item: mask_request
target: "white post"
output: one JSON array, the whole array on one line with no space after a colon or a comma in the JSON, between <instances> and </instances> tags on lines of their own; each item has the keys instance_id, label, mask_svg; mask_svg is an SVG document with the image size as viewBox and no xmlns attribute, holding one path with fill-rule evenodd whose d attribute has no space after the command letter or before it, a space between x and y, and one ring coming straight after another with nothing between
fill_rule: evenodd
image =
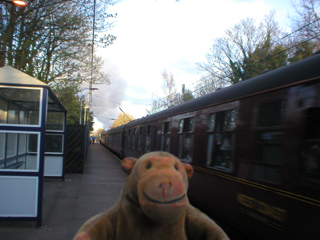
<instances>
[{"instance_id":1,"label":"white post","mask_svg":"<svg viewBox=\"0 0 320 240\"><path fill-rule=\"evenodd\" d=\"M82 123L82 106L83 108L82 103L82 91L81 93L81 97L80 102L81 100L80 111L79 124L80 126Z\"/></svg>"},{"instance_id":2,"label":"white post","mask_svg":"<svg viewBox=\"0 0 320 240\"><path fill-rule=\"evenodd\" d=\"M84 121L85 126L87 122L87 108L85 105L85 108Z\"/></svg>"}]
</instances>

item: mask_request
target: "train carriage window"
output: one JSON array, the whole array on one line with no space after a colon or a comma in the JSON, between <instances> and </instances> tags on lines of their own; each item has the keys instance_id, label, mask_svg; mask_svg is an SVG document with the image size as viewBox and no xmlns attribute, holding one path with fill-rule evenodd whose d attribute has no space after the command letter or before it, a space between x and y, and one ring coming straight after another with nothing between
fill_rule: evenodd
<instances>
[{"instance_id":1,"label":"train carriage window","mask_svg":"<svg viewBox=\"0 0 320 240\"><path fill-rule=\"evenodd\" d=\"M179 129L179 158L184 161L190 162L192 161L193 145L193 140L194 122L194 118L192 117L193 118L188 118L180 120Z\"/></svg>"},{"instance_id":2,"label":"train carriage window","mask_svg":"<svg viewBox=\"0 0 320 240\"><path fill-rule=\"evenodd\" d=\"M279 101L275 102L262 104L259 106L258 119L257 126L260 127L265 127L278 126L282 125L284 109L284 101Z\"/></svg>"},{"instance_id":3,"label":"train carriage window","mask_svg":"<svg viewBox=\"0 0 320 240\"><path fill-rule=\"evenodd\" d=\"M135 141L136 135L135 137L136 133L136 128L133 129L132 138L132 148L135 148Z\"/></svg>"},{"instance_id":4,"label":"train carriage window","mask_svg":"<svg viewBox=\"0 0 320 240\"><path fill-rule=\"evenodd\" d=\"M256 132L255 141L254 156L253 177L257 179L268 181L274 183L281 183L281 173L280 171L282 167L283 163L283 153L282 149L283 143L283 132L279 131L273 131L271 132Z\"/></svg>"},{"instance_id":5,"label":"train carriage window","mask_svg":"<svg viewBox=\"0 0 320 240\"><path fill-rule=\"evenodd\" d=\"M285 104L283 100L259 105L258 111L257 126L255 133L254 139L253 160L253 168L252 177L256 179L273 183L277 184L281 184L281 171L283 164L283 148L284 138L283 123Z\"/></svg>"},{"instance_id":6,"label":"train carriage window","mask_svg":"<svg viewBox=\"0 0 320 240\"><path fill-rule=\"evenodd\" d=\"M171 126L171 122L164 122L162 126L161 146L161 150L163 151L170 152L170 142Z\"/></svg>"},{"instance_id":7,"label":"train carriage window","mask_svg":"<svg viewBox=\"0 0 320 240\"><path fill-rule=\"evenodd\" d=\"M234 158L234 145L235 139L236 117L236 110L229 110L216 113L209 116L208 127L208 137L207 160L207 166L214 167L229 171L233 170Z\"/></svg>"},{"instance_id":8,"label":"train carriage window","mask_svg":"<svg viewBox=\"0 0 320 240\"><path fill-rule=\"evenodd\" d=\"M153 134L152 132L153 136L152 145L152 150L155 150L156 149L157 137L157 129L155 125L153 128Z\"/></svg>"},{"instance_id":9,"label":"train carriage window","mask_svg":"<svg viewBox=\"0 0 320 240\"><path fill-rule=\"evenodd\" d=\"M129 145L130 143L130 135L131 129L127 130L126 131L125 146L130 147Z\"/></svg>"},{"instance_id":10,"label":"train carriage window","mask_svg":"<svg viewBox=\"0 0 320 240\"><path fill-rule=\"evenodd\" d=\"M147 126L146 139L145 146L145 150L146 152L150 152L151 150L151 126L149 126L151 125Z\"/></svg>"},{"instance_id":11,"label":"train carriage window","mask_svg":"<svg viewBox=\"0 0 320 240\"><path fill-rule=\"evenodd\" d=\"M142 142L143 138L142 133L143 129L141 126L138 131L138 149L141 150L142 150L142 145L143 147Z\"/></svg>"},{"instance_id":12,"label":"train carriage window","mask_svg":"<svg viewBox=\"0 0 320 240\"><path fill-rule=\"evenodd\" d=\"M310 108L306 113L306 130L302 155L303 159L303 168L304 176L310 179L320 180L320 108Z\"/></svg>"}]
</instances>

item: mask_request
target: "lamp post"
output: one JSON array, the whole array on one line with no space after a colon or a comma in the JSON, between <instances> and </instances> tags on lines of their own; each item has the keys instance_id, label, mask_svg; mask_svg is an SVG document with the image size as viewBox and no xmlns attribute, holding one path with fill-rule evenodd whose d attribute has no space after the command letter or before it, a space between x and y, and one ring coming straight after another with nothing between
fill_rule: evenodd
<instances>
[{"instance_id":1,"label":"lamp post","mask_svg":"<svg viewBox=\"0 0 320 240\"><path fill-rule=\"evenodd\" d=\"M93 76L93 72L94 54L94 46L95 40L94 42L95 36L95 28L96 10L96 0L94 0L93 11L93 23L92 30L93 28L92 36L92 40L91 63L91 77L90 81L89 88L90 89L88 95L88 104L89 108L91 107L92 97L92 92Z\"/></svg>"},{"instance_id":2,"label":"lamp post","mask_svg":"<svg viewBox=\"0 0 320 240\"><path fill-rule=\"evenodd\" d=\"M85 90L94 91L99 91L99 89L97 88L83 88L85 89L80 89L81 97L80 99L81 103L80 109L79 124L82 125L82 116L83 100L83 96L82 92ZM86 124L87 113L87 106L85 106L84 120L84 124ZM89 106L88 106L89 109L91 107ZM89 95L88 97L90 97Z\"/></svg>"}]
</instances>

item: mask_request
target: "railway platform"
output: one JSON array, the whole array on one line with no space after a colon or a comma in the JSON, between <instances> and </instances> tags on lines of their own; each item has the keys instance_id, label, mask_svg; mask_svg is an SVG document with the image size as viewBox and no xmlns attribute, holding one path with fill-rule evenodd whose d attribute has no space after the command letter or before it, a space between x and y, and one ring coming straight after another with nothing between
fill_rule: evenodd
<instances>
[{"instance_id":1,"label":"railway platform","mask_svg":"<svg viewBox=\"0 0 320 240\"><path fill-rule=\"evenodd\" d=\"M111 153L100 144L89 145L87 160L85 164L85 174L65 174L65 181L47 179L44 181L43 196L43 202L42 227L36 227L36 222L0 222L0 240L57 240L71 240L77 231L85 221L96 214L104 211L113 206L117 201L127 176L121 169L120 161Z\"/></svg>"}]
</instances>

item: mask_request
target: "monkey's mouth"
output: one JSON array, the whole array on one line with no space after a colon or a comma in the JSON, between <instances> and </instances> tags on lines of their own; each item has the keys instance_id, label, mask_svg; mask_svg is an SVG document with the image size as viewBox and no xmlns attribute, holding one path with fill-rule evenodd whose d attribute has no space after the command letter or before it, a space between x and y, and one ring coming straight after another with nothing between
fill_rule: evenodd
<instances>
[{"instance_id":1,"label":"monkey's mouth","mask_svg":"<svg viewBox=\"0 0 320 240\"><path fill-rule=\"evenodd\" d=\"M168 201L159 201L154 199L150 197L143 191L143 194L145 198L151 202L159 204L171 204L177 202L178 202L186 197L186 194L185 194L182 196L178 198Z\"/></svg>"}]
</instances>

